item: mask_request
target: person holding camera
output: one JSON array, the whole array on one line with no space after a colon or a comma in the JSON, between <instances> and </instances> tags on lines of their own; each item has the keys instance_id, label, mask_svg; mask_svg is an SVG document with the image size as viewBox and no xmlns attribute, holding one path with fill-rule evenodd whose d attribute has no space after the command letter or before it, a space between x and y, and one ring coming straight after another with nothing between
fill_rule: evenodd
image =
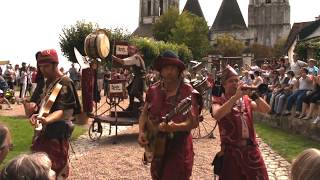
<instances>
[{"instance_id":1,"label":"person holding camera","mask_svg":"<svg viewBox=\"0 0 320 180\"><path fill-rule=\"evenodd\" d=\"M217 154L213 163L215 170L215 174L218 175L220 180L268 180L268 176L265 164L259 149L253 124L253 111L257 111L262 113L266 113L270 111L270 107L266 101L258 95L258 93L247 89L253 89L245 85L239 79L237 72L232 67L228 66L222 71L221 77L221 81L224 91L220 96L213 96L212 117L218 121L218 123L221 141L221 151Z\"/></svg>"}]
</instances>

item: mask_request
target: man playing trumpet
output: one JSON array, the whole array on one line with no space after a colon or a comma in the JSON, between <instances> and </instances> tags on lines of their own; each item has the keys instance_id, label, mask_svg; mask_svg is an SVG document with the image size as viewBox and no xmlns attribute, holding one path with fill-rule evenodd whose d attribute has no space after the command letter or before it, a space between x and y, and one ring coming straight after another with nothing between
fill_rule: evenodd
<instances>
[{"instance_id":1,"label":"man playing trumpet","mask_svg":"<svg viewBox=\"0 0 320 180\"><path fill-rule=\"evenodd\" d=\"M237 72L232 67L228 66L223 71L221 75L222 86L224 87L224 92L220 97L214 96L213 98L212 113L213 117L218 121L219 129L221 140L221 151L215 156L221 159L220 164L214 163L215 166L221 166L220 172L214 172L219 175L219 179L226 180L268 180L268 174L263 159L259 150L253 123L253 111L257 111L262 113L266 113L270 111L269 105L260 97L255 93L250 92L252 88L244 86L243 82L240 82ZM247 95L251 94L250 97Z\"/></svg>"}]
</instances>

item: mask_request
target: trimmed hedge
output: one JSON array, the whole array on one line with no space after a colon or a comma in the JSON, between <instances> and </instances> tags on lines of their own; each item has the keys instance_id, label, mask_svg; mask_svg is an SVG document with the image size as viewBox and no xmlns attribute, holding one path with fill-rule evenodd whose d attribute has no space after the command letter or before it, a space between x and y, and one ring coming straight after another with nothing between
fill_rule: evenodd
<instances>
[{"instance_id":1,"label":"trimmed hedge","mask_svg":"<svg viewBox=\"0 0 320 180\"><path fill-rule=\"evenodd\" d=\"M190 49L185 45L180 45L172 43L166 43L162 41L156 41L152 39L148 38L135 37L130 39L130 44L136 45L141 51L144 55L144 57L145 63L147 67L151 66L156 58L163 52L166 50L171 50L176 53L179 57L180 59L184 61L184 63L188 63L192 58L192 53Z\"/></svg>"}]
</instances>

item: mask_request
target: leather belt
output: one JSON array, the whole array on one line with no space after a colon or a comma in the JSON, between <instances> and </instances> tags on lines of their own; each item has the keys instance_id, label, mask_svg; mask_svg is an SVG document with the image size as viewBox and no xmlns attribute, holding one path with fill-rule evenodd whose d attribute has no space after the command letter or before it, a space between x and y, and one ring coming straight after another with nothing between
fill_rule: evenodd
<instances>
[{"instance_id":1,"label":"leather belt","mask_svg":"<svg viewBox=\"0 0 320 180\"><path fill-rule=\"evenodd\" d=\"M232 143L228 144L223 144L226 146L232 146L241 147L252 146L256 146L251 139L244 139L239 141L235 143L230 144Z\"/></svg>"}]
</instances>

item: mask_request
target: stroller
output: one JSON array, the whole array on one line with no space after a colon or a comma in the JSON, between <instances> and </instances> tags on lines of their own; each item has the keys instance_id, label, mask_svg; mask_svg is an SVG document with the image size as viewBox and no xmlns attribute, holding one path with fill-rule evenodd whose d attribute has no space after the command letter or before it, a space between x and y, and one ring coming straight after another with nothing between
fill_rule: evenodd
<instances>
[{"instance_id":1,"label":"stroller","mask_svg":"<svg viewBox=\"0 0 320 180\"><path fill-rule=\"evenodd\" d=\"M12 89L10 89L5 81L1 82L0 83L0 98L1 98L5 97L11 104L15 104L16 100L15 95L15 91Z\"/></svg>"},{"instance_id":2,"label":"stroller","mask_svg":"<svg viewBox=\"0 0 320 180\"><path fill-rule=\"evenodd\" d=\"M7 100L8 98L8 100L11 104L15 104L16 100L15 95L15 91L12 89L7 89L6 91L5 89L4 96Z\"/></svg>"}]
</instances>

